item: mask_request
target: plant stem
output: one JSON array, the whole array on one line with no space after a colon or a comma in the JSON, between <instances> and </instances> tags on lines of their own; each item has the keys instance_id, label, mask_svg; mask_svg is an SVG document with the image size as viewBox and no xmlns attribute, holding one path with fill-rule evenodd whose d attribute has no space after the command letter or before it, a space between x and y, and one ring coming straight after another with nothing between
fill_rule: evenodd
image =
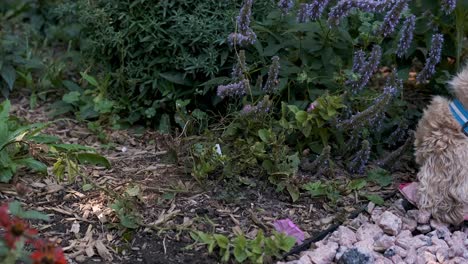
<instances>
[{"instance_id":1,"label":"plant stem","mask_svg":"<svg viewBox=\"0 0 468 264\"><path fill-rule=\"evenodd\" d=\"M460 68L460 62L463 44L464 32L464 28L465 20L464 22L465 11L461 4L460 4L456 7L455 12L456 20L455 18L456 36L456 67L458 71Z\"/></svg>"}]
</instances>

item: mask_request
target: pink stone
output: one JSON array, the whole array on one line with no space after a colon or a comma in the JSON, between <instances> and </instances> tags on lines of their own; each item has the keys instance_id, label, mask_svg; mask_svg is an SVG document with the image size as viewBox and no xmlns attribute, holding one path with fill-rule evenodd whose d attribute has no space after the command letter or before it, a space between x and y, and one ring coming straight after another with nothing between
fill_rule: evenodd
<instances>
[{"instance_id":1,"label":"pink stone","mask_svg":"<svg viewBox=\"0 0 468 264\"><path fill-rule=\"evenodd\" d=\"M384 251L389 248L393 246L394 246L395 240L397 238L386 235L383 235L383 236L376 240L374 244L374 250L377 251Z\"/></svg>"},{"instance_id":2,"label":"pink stone","mask_svg":"<svg viewBox=\"0 0 468 264\"><path fill-rule=\"evenodd\" d=\"M465 248L464 241L466 240L466 236L464 232L457 231L452 234L451 240L450 238L447 242L450 247L449 254L450 257L457 257L455 256L463 257L465 252L468 250Z\"/></svg>"},{"instance_id":3,"label":"pink stone","mask_svg":"<svg viewBox=\"0 0 468 264\"><path fill-rule=\"evenodd\" d=\"M354 228L357 229L363 225L364 223L368 223L369 219L363 214L360 214L350 222L349 226Z\"/></svg>"},{"instance_id":4,"label":"pink stone","mask_svg":"<svg viewBox=\"0 0 468 264\"><path fill-rule=\"evenodd\" d=\"M406 263L416 263L417 261L417 253L415 248L413 247L411 247L408 251L405 260Z\"/></svg>"},{"instance_id":5,"label":"pink stone","mask_svg":"<svg viewBox=\"0 0 468 264\"><path fill-rule=\"evenodd\" d=\"M419 224L429 224L430 216L431 218L431 213L425 210L419 210L416 219Z\"/></svg>"},{"instance_id":6,"label":"pink stone","mask_svg":"<svg viewBox=\"0 0 468 264\"><path fill-rule=\"evenodd\" d=\"M409 218L403 217L402 220L402 230L408 230L412 232L417 229L417 224L416 220Z\"/></svg>"},{"instance_id":7,"label":"pink stone","mask_svg":"<svg viewBox=\"0 0 468 264\"><path fill-rule=\"evenodd\" d=\"M427 242L422 240L418 237L402 236L398 236L396 240L395 244L407 250L411 249L409 248L413 248L417 249L419 248L427 245Z\"/></svg>"},{"instance_id":8,"label":"pink stone","mask_svg":"<svg viewBox=\"0 0 468 264\"><path fill-rule=\"evenodd\" d=\"M342 246L350 247L357 241L355 232L349 228L344 226L340 226L337 231L334 232L331 236L329 240L337 243L341 245Z\"/></svg>"},{"instance_id":9,"label":"pink stone","mask_svg":"<svg viewBox=\"0 0 468 264\"><path fill-rule=\"evenodd\" d=\"M377 239L381 236L383 235L383 230L378 226L374 224L366 223L364 223L356 232L356 237L358 241L367 240L373 240Z\"/></svg>"},{"instance_id":10,"label":"pink stone","mask_svg":"<svg viewBox=\"0 0 468 264\"><path fill-rule=\"evenodd\" d=\"M437 261L436 256L431 253L427 251L423 253L424 260L427 262L432 261L436 262Z\"/></svg>"},{"instance_id":11,"label":"pink stone","mask_svg":"<svg viewBox=\"0 0 468 264\"><path fill-rule=\"evenodd\" d=\"M384 257L378 256L380 257L375 257L374 262L374 264L393 264L393 260L392 262L391 260Z\"/></svg>"},{"instance_id":12,"label":"pink stone","mask_svg":"<svg viewBox=\"0 0 468 264\"><path fill-rule=\"evenodd\" d=\"M344 246L340 246L337 253L335 257L336 260L339 260L346 250L348 250L348 247Z\"/></svg>"},{"instance_id":13,"label":"pink stone","mask_svg":"<svg viewBox=\"0 0 468 264\"><path fill-rule=\"evenodd\" d=\"M374 240L368 239L366 240L358 241L358 242L354 244L354 248L355 247L361 250L368 252L372 252L374 248Z\"/></svg>"},{"instance_id":14,"label":"pink stone","mask_svg":"<svg viewBox=\"0 0 468 264\"><path fill-rule=\"evenodd\" d=\"M430 225L433 229L443 231L445 233L450 233L450 231L447 224L442 223L437 221L438 220L432 219L430 221Z\"/></svg>"},{"instance_id":15,"label":"pink stone","mask_svg":"<svg viewBox=\"0 0 468 264\"><path fill-rule=\"evenodd\" d=\"M405 263L402 258L398 255L395 255L391 257L391 261L396 264L405 264Z\"/></svg>"},{"instance_id":16,"label":"pink stone","mask_svg":"<svg viewBox=\"0 0 468 264\"><path fill-rule=\"evenodd\" d=\"M310 260L315 264L328 264L332 263L333 260L339 247L338 243L334 242L329 242L323 245L322 245L315 249L309 254L308 255Z\"/></svg>"},{"instance_id":17,"label":"pink stone","mask_svg":"<svg viewBox=\"0 0 468 264\"><path fill-rule=\"evenodd\" d=\"M394 214L388 211L387 211L382 214L378 223L378 225L382 228L385 233L395 236L401 231L402 226L402 222L401 218L400 218Z\"/></svg>"},{"instance_id":18,"label":"pink stone","mask_svg":"<svg viewBox=\"0 0 468 264\"><path fill-rule=\"evenodd\" d=\"M371 219L374 223L378 223L379 220L383 212L384 211L382 207L375 207L371 213Z\"/></svg>"},{"instance_id":19,"label":"pink stone","mask_svg":"<svg viewBox=\"0 0 468 264\"><path fill-rule=\"evenodd\" d=\"M403 258L405 258L407 255L407 250L406 250L403 248L399 246L394 246L395 253Z\"/></svg>"},{"instance_id":20,"label":"pink stone","mask_svg":"<svg viewBox=\"0 0 468 264\"><path fill-rule=\"evenodd\" d=\"M465 264L467 263L467 259L465 258L460 257L456 257L452 259L451 259L446 262L446 264Z\"/></svg>"}]
</instances>

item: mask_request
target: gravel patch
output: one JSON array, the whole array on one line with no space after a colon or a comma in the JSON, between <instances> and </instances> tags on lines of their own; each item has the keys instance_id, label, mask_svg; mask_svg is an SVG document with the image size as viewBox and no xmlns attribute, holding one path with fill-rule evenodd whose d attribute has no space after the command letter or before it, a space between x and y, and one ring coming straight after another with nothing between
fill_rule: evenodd
<instances>
[{"instance_id":1,"label":"gravel patch","mask_svg":"<svg viewBox=\"0 0 468 264\"><path fill-rule=\"evenodd\" d=\"M451 264L468 264L468 228L466 224L460 227L449 226L432 219L430 213L422 210L405 210L401 199L386 209L369 204L367 212L363 213L348 223L342 226L322 240L312 245L310 250L301 253L299 259L286 262L280 262L276 264L365 264L369 263L382 264L403 263L414 264L438 263Z\"/></svg>"}]
</instances>

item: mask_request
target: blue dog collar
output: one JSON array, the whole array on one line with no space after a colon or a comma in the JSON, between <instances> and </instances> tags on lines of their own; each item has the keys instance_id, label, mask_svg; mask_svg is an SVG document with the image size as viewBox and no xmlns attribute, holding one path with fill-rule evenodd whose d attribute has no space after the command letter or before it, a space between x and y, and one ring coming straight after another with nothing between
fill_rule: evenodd
<instances>
[{"instance_id":1,"label":"blue dog collar","mask_svg":"<svg viewBox=\"0 0 468 264\"><path fill-rule=\"evenodd\" d=\"M454 117L461 126L461 132L468 136L468 111L466 110L458 99L454 99L450 104L450 109Z\"/></svg>"}]
</instances>

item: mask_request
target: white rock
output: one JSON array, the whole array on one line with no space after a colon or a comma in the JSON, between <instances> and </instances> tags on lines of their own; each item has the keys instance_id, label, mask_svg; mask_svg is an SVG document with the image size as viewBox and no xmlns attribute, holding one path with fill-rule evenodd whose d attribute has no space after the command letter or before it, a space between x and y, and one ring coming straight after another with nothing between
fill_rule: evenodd
<instances>
[{"instance_id":1,"label":"white rock","mask_svg":"<svg viewBox=\"0 0 468 264\"><path fill-rule=\"evenodd\" d=\"M329 241L335 242L342 246L349 247L350 247L357 241L355 232L349 228L344 226L340 226L331 236L329 239Z\"/></svg>"},{"instance_id":2,"label":"white rock","mask_svg":"<svg viewBox=\"0 0 468 264\"><path fill-rule=\"evenodd\" d=\"M382 214L378 223L379 227L381 227L385 233L395 236L401 231L402 226L402 222L401 218L390 212L387 211Z\"/></svg>"},{"instance_id":3,"label":"white rock","mask_svg":"<svg viewBox=\"0 0 468 264\"><path fill-rule=\"evenodd\" d=\"M393 246L394 246L396 238L392 236L384 235L375 241L374 246L374 250L379 252L384 251Z\"/></svg>"},{"instance_id":4,"label":"white rock","mask_svg":"<svg viewBox=\"0 0 468 264\"><path fill-rule=\"evenodd\" d=\"M312 263L317 264L331 264L334 259L336 254L339 247L338 243L334 242L329 242L325 244L320 246L312 251L311 252L308 256Z\"/></svg>"},{"instance_id":5,"label":"white rock","mask_svg":"<svg viewBox=\"0 0 468 264\"><path fill-rule=\"evenodd\" d=\"M377 239L381 236L383 235L383 230L378 226L374 224L366 223L364 223L356 232L356 237L358 241L367 240L373 240Z\"/></svg>"}]
</instances>

